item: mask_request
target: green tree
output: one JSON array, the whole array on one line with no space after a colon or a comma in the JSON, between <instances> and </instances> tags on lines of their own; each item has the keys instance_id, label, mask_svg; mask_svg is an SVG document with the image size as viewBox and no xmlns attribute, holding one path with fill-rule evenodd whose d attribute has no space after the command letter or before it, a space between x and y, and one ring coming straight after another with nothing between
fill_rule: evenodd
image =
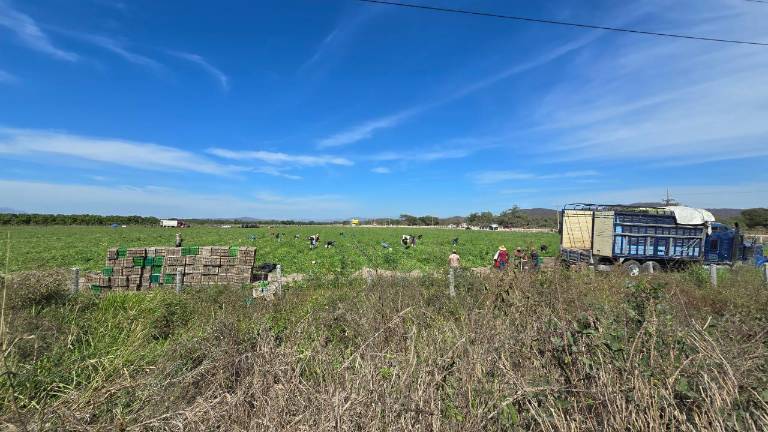
<instances>
[{"instance_id":1,"label":"green tree","mask_svg":"<svg viewBox=\"0 0 768 432\"><path fill-rule=\"evenodd\" d=\"M741 215L747 227L753 228L756 227L768 227L768 208L753 208L742 211Z\"/></svg>"},{"instance_id":2,"label":"green tree","mask_svg":"<svg viewBox=\"0 0 768 432\"><path fill-rule=\"evenodd\" d=\"M401 214L400 217L400 221L405 225L411 226L415 226L420 224L419 220L420 219L415 216L406 214Z\"/></svg>"},{"instance_id":3,"label":"green tree","mask_svg":"<svg viewBox=\"0 0 768 432\"><path fill-rule=\"evenodd\" d=\"M507 227L528 227L530 224L530 220L528 216L516 205L511 208L503 211L496 218L496 223L502 226Z\"/></svg>"}]
</instances>

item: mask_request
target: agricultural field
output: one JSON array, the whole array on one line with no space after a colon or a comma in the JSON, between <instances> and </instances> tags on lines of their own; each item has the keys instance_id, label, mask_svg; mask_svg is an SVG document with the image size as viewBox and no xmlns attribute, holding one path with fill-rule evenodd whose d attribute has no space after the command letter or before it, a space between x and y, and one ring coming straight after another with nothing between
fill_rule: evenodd
<instances>
[{"instance_id":1,"label":"agricultural field","mask_svg":"<svg viewBox=\"0 0 768 432\"><path fill-rule=\"evenodd\" d=\"M471 267L489 266L493 255L500 244L511 250L517 247L531 248L546 244L549 248L548 256L552 256L557 253L558 237L556 233L531 233L474 231L424 228L388 228L325 226L294 226L266 227L254 229L206 227L194 227L180 230L149 227L112 228L106 227L6 227L0 231L0 263L5 263L6 237L10 232L11 248L9 267L11 272L19 271L77 267L86 270L99 270L103 267L107 249L113 247L172 246L177 232L181 232L187 245L256 246L256 263L269 262L281 264L287 273L342 273L355 271L364 267L403 271L444 269L452 248L451 239L459 237L458 249L464 266ZM422 234L423 238L414 248L406 249L398 242L403 234ZM319 249L309 250L307 236L320 233L321 240ZM336 241L336 248L326 249L321 246L328 240ZM392 245L392 250L387 252L381 245L382 241ZM278 231L282 235L279 241L274 237Z\"/></svg>"},{"instance_id":2,"label":"agricultural field","mask_svg":"<svg viewBox=\"0 0 768 432\"><path fill-rule=\"evenodd\" d=\"M11 281L4 315L9 318L3 340L7 347L0 375L0 430L19 430L294 431L385 430L506 431L529 430L567 431L720 430L765 431L768 425L768 292L757 270L743 265L726 274L718 287L711 287L703 269L630 278L619 273L553 271L515 274L460 272L456 279L457 296L447 296L445 275L398 278L377 277L367 284L365 278L315 275L288 287L283 295L271 300L246 301L250 290L222 287L138 292L120 291L98 296L88 292L68 296L66 271L38 272Z\"/></svg>"}]
</instances>

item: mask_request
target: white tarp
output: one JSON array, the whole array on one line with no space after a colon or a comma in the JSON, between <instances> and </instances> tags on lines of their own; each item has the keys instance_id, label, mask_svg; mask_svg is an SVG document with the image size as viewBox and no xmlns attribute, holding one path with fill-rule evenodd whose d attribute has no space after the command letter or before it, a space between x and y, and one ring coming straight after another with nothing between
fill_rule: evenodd
<instances>
[{"instance_id":1,"label":"white tarp","mask_svg":"<svg viewBox=\"0 0 768 432\"><path fill-rule=\"evenodd\" d=\"M669 206L664 208L673 212L678 224L691 225L699 225L716 221L714 215L710 212L704 209L693 208L684 206Z\"/></svg>"}]
</instances>

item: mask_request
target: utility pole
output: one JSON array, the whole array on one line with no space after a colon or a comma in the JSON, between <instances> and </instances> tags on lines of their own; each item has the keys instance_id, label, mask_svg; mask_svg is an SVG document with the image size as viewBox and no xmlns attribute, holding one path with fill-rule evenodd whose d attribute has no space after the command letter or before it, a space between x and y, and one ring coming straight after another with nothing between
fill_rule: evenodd
<instances>
[{"instance_id":1,"label":"utility pole","mask_svg":"<svg viewBox=\"0 0 768 432\"><path fill-rule=\"evenodd\" d=\"M666 198L662 200L665 206L677 205L679 204L675 199L671 198L669 189L667 187L666 194Z\"/></svg>"}]
</instances>

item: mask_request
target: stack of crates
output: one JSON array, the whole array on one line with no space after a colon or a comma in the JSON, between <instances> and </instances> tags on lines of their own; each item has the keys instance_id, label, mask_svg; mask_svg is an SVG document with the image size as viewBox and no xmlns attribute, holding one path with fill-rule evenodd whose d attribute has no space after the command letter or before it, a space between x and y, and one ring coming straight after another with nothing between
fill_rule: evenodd
<instances>
[{"instance_id":1,"label":"stack of crates","mask_svg":"<svg viewBox=\"0 0 768 432\"><path fill-rule=\"evenodd\" d=\"M87 282L96 293L105 289L128 290L134 291L151 289L163 285L172 285L176 283L177 272L181 271L184 285L238 285L252 282L255 259L255 251L253 247L189 246L185 247L113 248L108 250L106 262L106 266L101 273L88 275Z\"/></svg>"}]
</instances>

